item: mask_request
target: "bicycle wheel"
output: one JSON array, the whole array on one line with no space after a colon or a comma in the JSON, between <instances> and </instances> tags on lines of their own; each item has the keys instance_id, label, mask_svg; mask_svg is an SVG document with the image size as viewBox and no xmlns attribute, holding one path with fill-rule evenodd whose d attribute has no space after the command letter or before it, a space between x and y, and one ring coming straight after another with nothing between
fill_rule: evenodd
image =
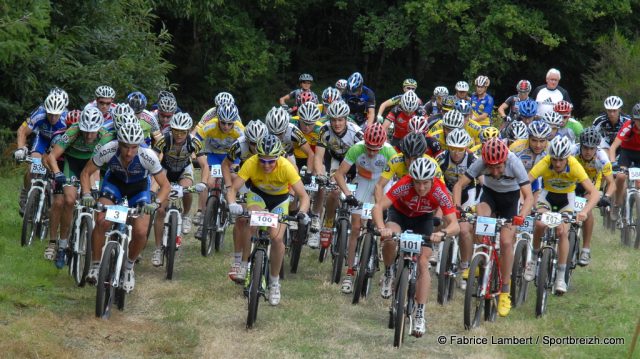
<instances>
[{"instance_id":1,"label":"bicycle wheel","mask_svg":"<svg viewBox=\"0 0 640 359\"><path fill-rule=\"evenodd\" d=\"M480 319L482 316L484 300L484 296L480 296L481 290L485 287L485 283L483 283L484 269L486 262L485 256L481 255L477 255L472 258L469 269L469 273L467 281L467 286L465 292L464 306L463 310L464 314L464 325L465 329L469 330L476 327L480 324ZM476 277L476 270L478 274Z\"/></svg>"},{"instance_id":2,"label":"bicycle wheel","mask_svg":"<svg viewBox=\"0 0 640 359\"><path fill-rule=\"evenodd\" d=\"M568 235L569 247L566 264L565 277L565 282L569 288L574 268L575 269L578 263L580 248L579 238L574 230L570 230Z\"/></svg>"},{"instance_id":3,"label":"bicycle wheel","mask_svg":"<svg viewBox=\"0 0 640 359\"><path fill-rule=\"evenodd\" d=\"M630 246L632 238L634 238L634 232L632 235L632 228L635 224L635 218L637 215L635 212L635 195L629 198L629 219L628 223L623 221L624 225L621 231L621 241L624 246ZM626 219L626 204L623 204L621 211L621 216Z\"/></svg>"},{"instance_id":4,"label":"bicycle wheel","mask_svg":"<svg viewBox=\"0 0 640 359\"><path fill-rule=\"evenodd\" d=\"M553 259L553 250L550 248L542 248L541 261L538 269L537 286L536 311L536 316L540 317L545 313L549 294L553 285L552 281Z\"/></svg>"},{"instance_id":5,"label":"bicycle wheel","mask_svg":"<svg viewBox=\"0 0 640 359\"><path fill-rule=\"evenodd\" d=\"M42 241L47 238L49 230L49 216L51 205L51 199L52 193L50 190L44 192L44 197L43 206L41 212L40 221L36 225L36 233L40 241Z\"/></svg>"},{"instance_id":6,"label":"bicycle wheel","mask_svg":"<svg viewBox=\"0 0 640 359\"><path fill-rule=\"evenodd\" d=\"M359 246L361 250L360 253L357 274L356 272L355 286L353 292L352 304L358 304L361 296L366 296L366 285L367 269L372 253L372 236L369 234L365 234L360 237L360 241Z\"/></svg>"},{"instance_id":7,"label":"bicycle wheel","mask_svg":"<svg viewBox=\"0 0 640 359\"><path fill-rule=\"evenodd\" d=\"M635 250L640 248L640 194L636 193L635 198L635 212L634 210L635 218L634 217L635 230L634 246ZM628 241L631 242L631 239Z\"/></svg>"},{"instance_id":8,"label":"bicycle wheel","mask_svg":"<svg viewBox=\"0 0 640 359\"><path fill-rule=\"evenodd\" d=\"M117 242L109 242L105 247L99 271L97 285L96 304L95 311L96 317L107 319L110 317L115 288L111 285L113 284L119 250Z\"/></svg>"},{"instance_id":9,"label":"bicycle wheel","mask_svg":"<svg viewBox=\"0 0 640 359\"><path fill-rule=\"evenodd\" d=\"M168 280L172 280L173 275L176 247L178 223L178 216L177 212L171 212L169 219L168 225L167 232L168 233L166 246L164 247L164 251L166 267L165 266L166 278Z\"/></svg>"},{"instance_id":10,"label":"bicycle wheel","mask_svg":"<svg viewBox=\"0 0 640 359\"><path fill-rule=\"evenodd\" d=\"M529 249L527 241L523 240L519 240L516 245L511 275L511 281L510 292L512 307L515 308L523 304L525 299L528 283L524 278L524 272L526 268L527 260L527 253Z\"/></svg>"},{"instance_id":11,"label":"bicycle wheel","mask_svg":"<svg viewBox=\"0 0 640 359\"><path fill-rule=\"evenodd\" d=\"M303 237L304 228L299 228L296 230L290 230L290 252L289 250L290 257L290 273L297 273L298 266L302 248L304 241L304 235ZM297 225L300 226L300 224Z\"/></svg>"},{"instance_id":12,"label":"bicycle wheel","mask_svg":"<svg viewBox=\"0 0 640 359\"><path fill-rule=\"evenodd\" d=\"M328 250L327 252L327 248L323 247L321 247L319 252L318 261L321 263L323 263L326 257Z\"/></svg>"},{"instance_id":13,"label":"bicycle wheel","mask_svg":"<svg viewBox=\"0 0 640 359\"><path fill-rule=\"evenodd\" d=\"M261 280L264 263L264 257L260 251L255 253L251 266L251 269L249 287L248 294L249 292L248 301L248 313L246 325L248 329L252 328L257 318Z\"/></svg>"},{"instance_id":14,"label":"bicycle wheel","mask_svg":"<svg viewBox=\"0 0 640 359\"><path fill-rule=\"evenodd\" d=\"M407 267L403 267L399 276L398 279L397 289L394 298L393 306L394 328L394 347L399 347L402 345L407 328L404 327L407 323L406 318L407 317L405 309L407 304L408 279L409 271ZM411 328L408 329L410 332Z\"/></svg>"},{"instance_id":15,"label":"bicycle wheel","mask_svg":"<svg viewBox=\"0 0 640 359\"><path fill-rule=\"evenodd\" d=\"M437 300L439 304L443 305L453 298L454 279L453 266L453 258L457 254L453 253L454 242L454 238L447 238L443 245L441 256L442 259L440 263L438 278L438 285Z\"/></svg>"},{"instance_id":16,"label":"bicycle wheel","mask_svg":"<svg viewBox=\"0 0 640 359\"><path fill-rule=\"evenodd\" d=\"M497 302L498 296L501 291L499 280L499 271L497 265L493 264L491 268L490 279L490 294L489 298L485 298L484 303L485 308L484 311L484 320L486 321L495 322L497 315Z\"/></svg>"},{"instance_id":17,"label":"bicycle wheel","mask_svg":"<svg viewBox=\"0 0 640 359\"><path fill-rule=\"evenodd\" d=\"M25 211L23 217L22 229L21 238L21 246L29 246L33 243L33 239L35 238L37 230L37 224L35 221L36 213L40 198L41 192L37 190L32 191L27 200L25 207Z\"/></svg>"},{"instance_id":18,"label":"bicycle wheel","mask_svg":"<svg viewBox=\"0 0 640 359\"><path fill-rule=\"evenodd\" d=\"M83 287L85 284L85 280L91 265L91 260L92 242L91 238L93 229L93 222L86 216L81 219L79 230L76 237L78 242L78 251L73 254L74 278L78 286Z\"/></svg>"},{"instance_id":19,"label":"bicycle wheel","mask_svg":"<svg viewBox=\"0 0 640 359\"><path fill-rule=\"evenodd\" d=\"M341 275L345 257L346 257L346 248L348 241L348 221L345 219L340 219L337 224L337 229L335 241L335 246L333 255L332 268L332 282L337 284L340 283Z\"/></svg>"},{"instance_id":20,"label":"bicycle wheel","mask_svg":"<svg viewBox=\"0 0 640 359\"><path fill-rule=\"evenodd\" d=\"M210 256L214 247L216 230L214 227L217 219L219 203L219 198L215 195L213 195L208 198L205 211L203 217L203 221L202 226L203 226L201 242L201 255L206 257Z\"/></svg>"},{"instance_id":21,"label":"bicycle wheel","mask_svg":"<svg viewBox=\"0 0 640 359\"><path fill-rule=\"evenodd\" d=\"M126 264L128 257L128 246L124 248L123 259L120 271L120 284L115 290L115 300L118 310L123 311L125 306L126 292L123 288L124 279L124 275Z\"/></svg>"},{"instance_id":22,"label":"bicycle wheel","mask_svg":"<svg viewBox=\"0 0 640 359\"><path fill-rule=\"evenodd\" d=\"M227 210L225 202L221 202L219 206L217 219L215 228L214 241L214 246L215 252L219 252L223 246L224 242L224 239L226 232Z\"/></svg>"}]
</instances>

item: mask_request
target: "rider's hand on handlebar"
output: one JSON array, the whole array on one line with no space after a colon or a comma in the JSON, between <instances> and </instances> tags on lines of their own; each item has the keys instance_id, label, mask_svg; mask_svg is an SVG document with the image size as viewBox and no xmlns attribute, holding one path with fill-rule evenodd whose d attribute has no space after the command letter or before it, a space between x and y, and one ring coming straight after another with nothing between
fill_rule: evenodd
<instances>
[{"instance_id":1,"label":"rider's hand on handlebar","mask_svg":"<svg viewBox=\"0 0 640 359\"><path fill-rule=\"evenodd\" d=\"M236 203L230 203L229 206L229 211L231 215L239 215L243 213L243 208L240 204Z\"/></svg>"},{"instance_id":2,"label":"rider's hand on handlebar","mask_svg":"<svg viewBox=\"0 0 640 359\"><path fill-rule=\"evenodd\" d=\"M605 207L610 206L611 202L609 197L605 195L605 196L602 197L597 204L598 207Z\"/></svg>"},{"instance_id":3,"label":"rider's hand on handlebar","mask_svg":"<svg viewBox=\"0 0 640 359\"><path fill-rule=\"evenodd\" d=\"M310 172L306 172L303 177L302 180L302 181L304 185L308 185L311 184L312 178L312 174Z\"/></svg>"},{"instance_id":4,"label":"rider's hand on handlebar","mask_svg":"<svg viewBox=\"0 0 640 359\"><path fill-rule=\"evenodd\" d=\"M20 147L22 148L18 148L14 153L14 159L17 161L22 161L26 158L28 151L26 147Z\"/></svg>"},{"instance_id":5,"label":"rider's hand on handlebar","mask_svg":"<svg viewBox=\"0 0 640 359\"><path fill-rule=\"evenodd\" d=\"M89 193L85 194L84 193L81 199L81 203L82 205L87 207L91 207L95 206L96 201L94 197Z\"/></svg>"},{"instance_id":6,"label":"rider's hand on handlebar","mask_svg":"<svg viewBox=\"0 0 640 359\"><path fill-rule=\"evenodd\" d=\"M347 196L345 201L348 205L353 206L358 206L359 204L359 202L353 194L348 196Z\"/></svg>"},{"instance_id":7,"label":"rider's hand on handlebar","mask_svg":"<svg viewBox=\"0 0 640 359\"><path fill-rule=\"evenodd\" d=\"M393 231L392 233L391 229L384 227L386 228L379 228L378 231L380 232L380 236L384 238L388 238L392 236L393 235Z\"/></svg>"},{"instance_id":8,"label":"rider's hand on handlebar","mask_svg":"<svg viewBox=\"0 0 640 359\"><path fill-rule=\"evenodd\" d=\"M304 212L300 212L297 214L298 222L305 226L307 226L310 222L310 218L308 214Z\"/></svg>"},{"instance_id":9,"label":"rider's hand on handlebar","mask_svg":"<svg viewBox=\"0 0 640 359\"><path fill-rule=\"evenodd\" d=\"M206 191L207 187L207 185L203 182L201 182L197 184L196 183L195 188L196 192L198 192L198 193Z\"/></svg>"},{"instance_id":10,"label":"rider's hand on handlebar","mask_svg":"<svg viewBox=\"0 0 640 359\"><path fill-rule=\"evenodd\" d=\"M54 178L55 182L59 184L65 184L66 182L66 177L63 172L57 172L56 174L55 172Z\"/></svg>"},{"instance_id":11,"label":"rider's hand on handlebar","mask_svg":"<svg viewBox=\"0 0 640 359\"><path fill-rule=\"evenodd\" d=\"M514 216L512 219L512 224L516 226L520 226L524 224L524 217L522 216Z\"/></svg>"},{"instance_id":12,"label":"rider's hand on handlebar","mask_svg":"<svg viewBox=\"0 0 640 359\"><path fill-rule=\"evenodd\" d=\"M587 213L584 213L584 211L580 211L576 216L576 221L579 222L584 222L587 218Z\"/></svg>"},{"instance_id":13,"label":"rider's hand on handlebar","mask_svg":"<svg viewBox=\"0 0 640 359\"><path fill-rule=\"evenodd\" d=\"M157 209L159 206L159 204L155 202L150 202L152 203L147 203L143 206L142 211L144 214L153 215L153 214Z\"/></svg>"},{"instance_id":14,"label":"rider's hand on handlebar","mask_svg":"<svg viewBox=\"0 0 640 359\"><path fill-rule=\"evenodd\" d=\"M431 234L430 239L430 241L434 243L438 243L444 240L445 236L446 236L444 232L443 231L439 231Z\"/></svg>"}]
</instances>

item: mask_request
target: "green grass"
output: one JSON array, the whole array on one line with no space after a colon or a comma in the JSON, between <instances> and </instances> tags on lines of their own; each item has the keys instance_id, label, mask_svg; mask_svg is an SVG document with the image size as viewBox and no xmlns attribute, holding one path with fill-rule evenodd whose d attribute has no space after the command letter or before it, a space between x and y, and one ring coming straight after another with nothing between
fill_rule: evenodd
<instances>
[{"instance_id":1,"label":"green grass","mask_svg":"<svg viewBox=\"0 0 640 359\"><path fill-rule=\"evenodd\" d=\"M330 262L318 263L317 252L304 247L298 274L288 274L282 285L282 303L277 307L271 307L265 302L260 303L256 327L250 331L245 330L246 303L239 286L231 283L226 275L231 259L231 238L228 234L223 252L208 258L200 257L199 242L187 235L179 252L173 282L164 281L162 268L153 268L150 263L152 245L147 245L142 263L136 266L137 289L127 297L125 312L115 312L109 321L94 318L95 288L77 288L65 270L58 270L42 257L45 244L38 242L28 249L19 246L21 220L17 214L19 179L14 176L0 179L5 195L0 197L0 351L0 357L48 357L63 358L96 357L249 358L262 357L294 358L341 357L470 357L516 358L563 357L581 358L626 357L639 315L640 301L640 251L621 247L618 236L603 232L599 222L595 233L592 265L576 271L571 289L564 297L550 297L548 313L541 319L535 318L533 285L525 306L513 310L508 318L498 318L495 323L484 323L476 330L464 331L462 321L462 292L457 289L453 302L443 307L436 304L433 290L427 307L428 333L423 339L409 337L400 352L392 347L393 332L386 328L389 304L378 295L378 275L374 281L373 294L354 307L350 297L340 294L338 285L329 284ZM540 344L517 346L437 344L439 335L477 337L539 337ZM553 337L623 337L625 345L572 345L544 346L541 339L545 335Z\"/></svg>"}]
</instances>

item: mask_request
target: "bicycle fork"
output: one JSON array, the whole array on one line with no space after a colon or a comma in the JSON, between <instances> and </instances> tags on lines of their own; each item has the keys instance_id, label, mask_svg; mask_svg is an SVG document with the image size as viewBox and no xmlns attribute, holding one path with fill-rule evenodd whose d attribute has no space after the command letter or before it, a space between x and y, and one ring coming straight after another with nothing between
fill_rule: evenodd
<instances>
[{"instance_id":1,"label":"bicycle fork","mask_svg":"<svg viewBox=\"0 0 640 359\"><path fill-rule=\"evenodd\" d=\"M174 208L170 208L172 209L167 210L165 215L164 222L164 227L162 239L162 243L163 247L167 247L168 236L170 215L173 213L177 214L177 228L176 232L178 237L182 234L182 217L180 211Z\"/></svg>"}]
</instances>

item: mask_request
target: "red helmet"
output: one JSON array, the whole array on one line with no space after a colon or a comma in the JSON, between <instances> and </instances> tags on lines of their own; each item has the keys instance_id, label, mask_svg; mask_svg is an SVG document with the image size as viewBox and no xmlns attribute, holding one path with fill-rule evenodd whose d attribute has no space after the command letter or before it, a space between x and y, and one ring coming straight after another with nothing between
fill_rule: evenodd
<instances>
[{"instance_id":1,"label":"red helmet","mask_svg":"<svg viewBox=\"0 0 640 359\"><path fill-rule=\"evenodd\" d=\"M562 115L566 115L570 114L573 108L573 105L569 102L565 100L561 100L554 105L554 111L557 112Z\"/></svg>"},{"instance_id":2,"label":"red helmet","mask_svg":"<svg viewBox=\"0 0 640 359\"><path fill-rule=\"evenodd\" d=\"M73 124L78 122L81 116L81 111L79 110L73 110L68 112L65 120L66 126L69 127Z\"/></svg>"},{"instance_id":3,"label":"red helmet","mask_svg":"<svg viewBox=\"0 0 640 359\"><path fill-rule=\"evenodd\" d=\"M496 138L490 138L482 147L482 158L485 164L489 165L493 165L503 163L507 160L509 150L505 142L500 139Z\"/></svg>"},{"instance_id":4,"label":"red helmet","mask_svg":"<svg viewBox=\"0 0 640 359\"><path fill-rule=\"evenodd\" d=\"M367 126L364 133L364 137L365 145L370 148L381 148L387 140L387 133L383 128L382 124L378 123L374 123L374 124Z\"/></svg>"},{"instance_id":5,"label":"red helmet","mask_svg":"<svg viewBox=\"0 0 640 359\"><path fill-rule=\"evenodd\" d=\"M317 97L313 92L309 91L303 91L298 94L296 101L298 105L301 105L305 103L310 101L317 104L318 100L317 101Z\"/></svg>"}]
</instances>

